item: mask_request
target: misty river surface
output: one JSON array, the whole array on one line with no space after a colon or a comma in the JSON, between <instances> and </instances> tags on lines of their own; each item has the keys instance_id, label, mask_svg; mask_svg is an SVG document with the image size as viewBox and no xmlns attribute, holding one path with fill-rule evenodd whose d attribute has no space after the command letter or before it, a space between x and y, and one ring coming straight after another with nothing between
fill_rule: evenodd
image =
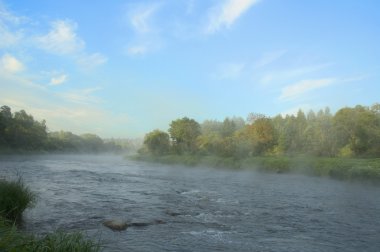
<instances>
[{"instance_id":1,"label":"misty river surface","mask_svg":"<svg viewBox=\"0 0 380 252\"><path fill-rule=\"evenodd\" d=\"M100 240L106 251L287 251L380 251L380 187L374 186L292 174L272 174L258 173L247 170L230 170L158 165L130 161L116 156L45 155L41 156L22 156L0 157L0 177L12 178L20 174L28 186L38 194L38 200L34 208L26 210L24 217L23 230L41 234L59 229L70 231L82 231L93 239ZM115 232L103 226L102 222L107 219L112 219L151 224L143 227L131 227L124 231Z\"/></svg>"}]
</instances>

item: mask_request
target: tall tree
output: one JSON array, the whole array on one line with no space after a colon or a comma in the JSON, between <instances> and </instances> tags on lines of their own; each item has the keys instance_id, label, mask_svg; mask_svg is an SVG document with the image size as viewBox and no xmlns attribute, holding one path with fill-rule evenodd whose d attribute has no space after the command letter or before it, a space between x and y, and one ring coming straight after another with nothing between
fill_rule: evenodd
<instances>
[{"instance_id":1,"label":"tall tree","mask_svg":"<svg viewBox=\"0 0 380 252\"><path fill-rule=\"evenodd\" d=\"M151 132L146 134L144 140L144 145L149 152L155 155L159 155L167 153L169 151L170 145L169 135L165 132L159 130L155 130Z\"/></svg>"},{"instance_id":2,"label":"tall tree","mask_svg":"<svg viewBox=\"0 0 380 252\"><path fill-rule=\"evenodd\" d=\"M171 122L169 130L170 136L173 141L173 146L175 150L179 153L188 152L194 153L197 149L197 138L201 133L201 129L200 124L193 119L185 118L175 120Z\"/></svg>"}]
</instances>

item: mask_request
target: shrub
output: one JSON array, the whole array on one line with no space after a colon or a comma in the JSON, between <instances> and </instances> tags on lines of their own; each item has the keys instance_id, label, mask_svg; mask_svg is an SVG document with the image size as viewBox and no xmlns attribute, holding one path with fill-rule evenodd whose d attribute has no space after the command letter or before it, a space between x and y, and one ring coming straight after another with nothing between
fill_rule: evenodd
<instances>
[{"instance_id":1,"label":"shrub","mask_svg":"<svg viewBox=\"0 0 380 252\"><path fill-rule=\"evenodd\" d=\"M35 194L30 191L28 187L25 186L21 178L17 179L19 180L13 181L0 180L0 216L13 221L16 221L20 219L23 212L27 207L32 206L35 201Z\"/></svg>"}]
</instances>

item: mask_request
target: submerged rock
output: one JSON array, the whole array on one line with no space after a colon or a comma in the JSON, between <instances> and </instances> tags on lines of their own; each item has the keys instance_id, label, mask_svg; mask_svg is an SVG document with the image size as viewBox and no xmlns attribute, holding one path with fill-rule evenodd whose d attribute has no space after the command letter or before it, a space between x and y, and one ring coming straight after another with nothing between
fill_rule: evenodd
<instances>
[{"instance_id":1,"label":"submerged rock","mask_svg":"<svg viewBox=\"0 0 380 252\"><path fill-rule=\"evenodd\" d=\"M164 212L168 215L173 217L181 215L181 213L168 210L167 210Z\"/></svg>"},{"instance_id":2,"label":"submerged rock","mask_svg":"<svg viewBox=\"0 0 380 252\"><path fill-rule=\"evenodd\" d=\"M126 229L127 229L128 225L126 221L109 220L107 220L103 222L103 225L114 231L122 231Z\"/></svg>"},{"instance_id":3,"label":"submerged rock","mask_svg":"<svg viewBox=\"0 0 380 252\"><path fill-rule=\"evenodd\" d=\"M128 228L129 227L144 227L152 225L163 224L167 223L166 222L162 220L158 219L151 222L132 222L128 223L125 221L111 220L107 220L103 222L103 225L114 231L122 231Z\"/></svg>"},{"instance_id":4,"label":"submerged rock","mask_svg":"<svg viewBox=\"0 0 380 252\"><path fill-rule=\"evenodd\" d=\"M166 222L162 220L158 219L159 220L155 220L151 222L132 222L127 226L136 227L144 227L152 225L163 224L167 223Z\"/></svg>"}]
</instances>

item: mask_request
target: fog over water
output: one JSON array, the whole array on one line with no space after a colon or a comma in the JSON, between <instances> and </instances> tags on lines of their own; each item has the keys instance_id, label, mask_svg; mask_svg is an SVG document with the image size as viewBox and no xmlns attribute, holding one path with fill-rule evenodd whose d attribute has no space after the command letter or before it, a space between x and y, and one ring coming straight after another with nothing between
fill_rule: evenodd
<instances>
[{"instance_id":1,"label":"fog over water","mask_svg":"<svg viewBox=\"0 0 380 252\"><path fill-rule=\"evenodd\" d=\"M329 179L290 174L270 174L258 173L246 170L229 170L205 168L194 168L158 165L134 162L115 156L43 155L45 156L13 156L0 158L0 177L14 178L20 173L26 184L39 195L36 207L25 211L23 230L41 234L59 229L70 231L83 231L95 239L101 239L105 251L365 251L378 251L380 247L380 187L356 183L343 182ZM107 219L114 219L148 224L142 227L131 227L121 232L114 232L103 226L102 222Z\"/></svg>"}]
</instances>

